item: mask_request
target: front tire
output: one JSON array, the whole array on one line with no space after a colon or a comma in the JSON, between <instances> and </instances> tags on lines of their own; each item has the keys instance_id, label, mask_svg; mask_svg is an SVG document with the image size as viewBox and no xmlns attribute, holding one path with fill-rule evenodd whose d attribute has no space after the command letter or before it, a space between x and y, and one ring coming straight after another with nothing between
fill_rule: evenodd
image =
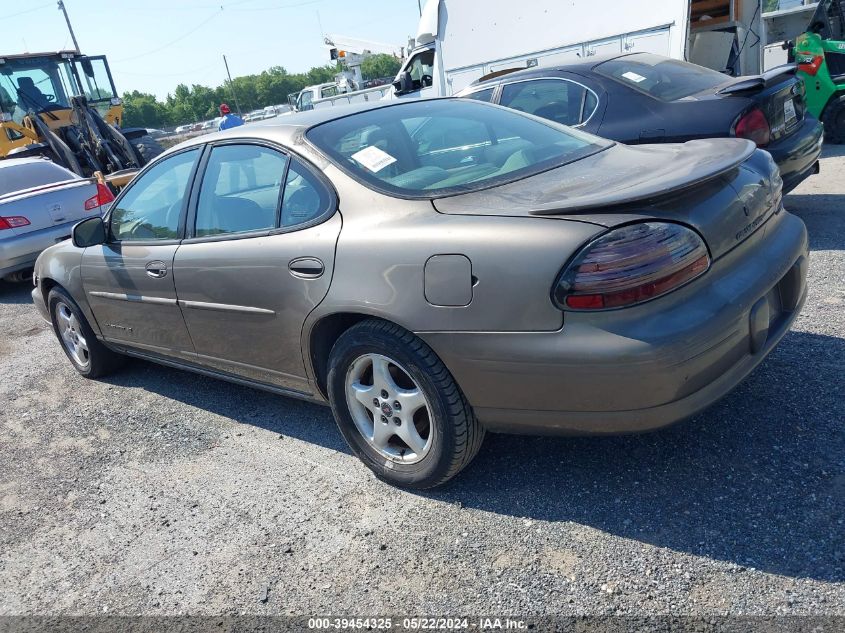
<instances>
[{"instance_id":1,"label":"front tire","mask_svg":"<svg viewBox=\"0 0 845 633\"><path fill-rule=\"evenodd\" d=\"M435 487L452 478L474 458L482 443L484 431L460 389L445 366L430 347L411 333L394 324L373 319L358 323L343 334L334 345L329 360L328 385L329 397L338 427L354 454L379 477L392 484L409 488L423 489Z\"/></svg>"},{"instance_id":2,"label":"front tire","mask_svg":"<svg viewBox=\"0 0 845 633\"><path fill-rule=\"evenodd\" d=\"M827 142L834 144L845 144L845 94L840 94L830 100L823 114L822 119L825 130L825 138Z\"/></svg>"},{"instance_id":3,"label":"front tire","mask_svg":"<svg viewBox=\"0 0 845 633\"><path fill-rule=\"evenodd\" d=\"M164 149L159 142L148 135L145 135L130 141L135 149L142 159L142 167L149 163L152 159L163 153Z\"/></svg>"},{"instance_id":4,"label":"front tire","mask_svg":"<svg viewBox=\"0 0 845 633\"><path fill-rule=\"evenodd\" d=\"M47 303L54 331L64 352L78 373L87 378L95 378L108 374L123 364L125 357L105 347L97 338L78 306L64 289L57 287L49 291Z\"/></svg>"}]
</instances>

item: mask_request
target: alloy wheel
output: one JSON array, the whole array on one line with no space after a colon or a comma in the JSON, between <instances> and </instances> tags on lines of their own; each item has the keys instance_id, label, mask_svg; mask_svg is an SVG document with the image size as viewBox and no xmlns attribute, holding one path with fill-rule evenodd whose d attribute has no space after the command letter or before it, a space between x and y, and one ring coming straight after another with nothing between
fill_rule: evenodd
<instances>
[{"instance_id":1,"label":"alloy wheel","mask_svg":"<svg viewBox=\"0 0 845 633\"><path fill-rule=\"evenodd\" d=\"M398 362L383 355L370 353L358 357L350 366L347 372L345 386L347 404L356 427L369 445L383 457L393 462L411 464L421 461L430 451L435 431L431 419L431 407L420 386Z\"/></svg>"},{"instance_id":2,"label":"alloy wheel","mask_svg":"<svg viewBox=\"0 0 845 633\"><path fill-rule=\"evenodd\" d=\"M66 303L60 301L56 303L55 310L56 322L62 343L68 353L81 369L85 369L91 364L90 353L87 342L83 334L79 321L74 313Z\"/></svg>"}]
</instances>

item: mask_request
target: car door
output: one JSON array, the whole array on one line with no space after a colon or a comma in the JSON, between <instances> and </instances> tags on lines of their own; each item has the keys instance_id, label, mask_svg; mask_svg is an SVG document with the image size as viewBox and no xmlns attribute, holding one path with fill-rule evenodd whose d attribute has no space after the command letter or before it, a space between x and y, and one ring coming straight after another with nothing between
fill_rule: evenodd
<instances>
[{"instance_id":1,"label":"car door","mask_svg":"<svg viewBox=\"0 0 845 633\"><path fill-rule=\"evenodd\" d=\"M106 340L171 356L187 356L194 351L177 299L172 270L174 256L179 246L190 190L202 148L192 148L159 161L130 184L113 204L107 218L107 241L103 245L86 248L82 258L81 273L85 292L94 315Z\"/></svg>"},{"instance_id":2,"label":"car door","mask_svg":"<svg viewBox=\"0 0 845 633\"><path fill-rule=\"evenodd\" d=\"M332 274L336 243L341 224L335 195L316 170L277 147L236 141L214 144L207 157L188 221L188 237L177 251L174 266L176 289L199 363L218 370L295 391L309 391L301 349L301 331L306 317L327 293Z\"/></svg>"}]
</instances>

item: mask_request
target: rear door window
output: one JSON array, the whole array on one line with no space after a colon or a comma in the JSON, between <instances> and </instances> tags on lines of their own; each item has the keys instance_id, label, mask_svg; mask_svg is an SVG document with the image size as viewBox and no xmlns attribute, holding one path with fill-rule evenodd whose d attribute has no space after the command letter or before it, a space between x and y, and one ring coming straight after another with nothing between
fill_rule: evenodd
<instances>
[{"instance_id":1,"label":"rear door window","mask_svg":"<svg viewBox=\"0 0 845 633\"><path fill-rule=\"evenodd\" d=\"M322 216L330 210L331 196L327 190L314 175L297 161L293 160L288 170L283 198L281 213L281 228L289 228L311 223Z\"/></svg>"},{"instance_id":2,"label":"rear door window","mask_svg":"<svg viewBox=\"0 0 845 633\"><path fill-rule=\"evenodd\" d=\"M465 98L477 100L479 101L490 102L493 96L494 88L489 88L487 89L479 90L462 95Z\"/></svg>"},{"instance_id":3,"label":"rear door window","mask_svg":"<svg viewBox=\"0 0 845 633\"><path fill-rule=\"evenodd\" d=\"M597 65L594 71L631 88L666 102L678 100L703 91L710 90L727 82L730 78L714 70L685 62L645 53L619 57Z\"/></svg>"},{"instance_id":4,"label":"rear door window","mask_svg":"<svg viewBox=\"0 0 845 633\"><path fill-rule=\"evenodd\" d=\"M196 213L195 236L202 237L233 233L241 233L275 228L280 195L288 158L283 154L270 148L246 144L215 146L211 152L202 182Z\"/></svg>"},{"instance_id":5,"label":"rear door window","mask_svg":"<svg viewBox=\"0 0 845 633\"><path fill-rule=\"evenodd\" d=\"M568 80L558 79L537 79L506 84L503 88L499 103L505 106L550 120L560 124L572 126L578 125L589 119L598 104L594 93L582 85Z\"/></svg>"}]
</instances>

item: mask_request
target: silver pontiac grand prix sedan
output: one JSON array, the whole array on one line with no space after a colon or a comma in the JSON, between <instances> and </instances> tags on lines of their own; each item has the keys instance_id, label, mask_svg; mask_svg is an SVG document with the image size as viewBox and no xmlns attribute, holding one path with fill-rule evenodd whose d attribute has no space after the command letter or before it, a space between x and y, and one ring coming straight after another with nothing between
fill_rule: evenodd
<instances>
[{"instance_id":1,"label":"silver pontiac grand prix sedan","mask_svg":"<svg viewBox=\"0 0 845 633\"><path fill-rule=\"evenodd\" d=\"M318 110L198 138L179 145L154 161L118 196L107 215L78 223L71 241L50 247L37 260L33 297L78 373L91 378L106 374L127 354L291 396L328 403L351 450L377 475L396 485L425 489L446 482L470 462L488 431L545 434L613 434L653 430L690 416L722 397L759 364L784 335L805 302L808 243L804 223L783 209L779 171L769 155L741 139L700 140L673 145L627 147L507 108L468 100L444 99Z\"/></svg>"}]
</instances>

